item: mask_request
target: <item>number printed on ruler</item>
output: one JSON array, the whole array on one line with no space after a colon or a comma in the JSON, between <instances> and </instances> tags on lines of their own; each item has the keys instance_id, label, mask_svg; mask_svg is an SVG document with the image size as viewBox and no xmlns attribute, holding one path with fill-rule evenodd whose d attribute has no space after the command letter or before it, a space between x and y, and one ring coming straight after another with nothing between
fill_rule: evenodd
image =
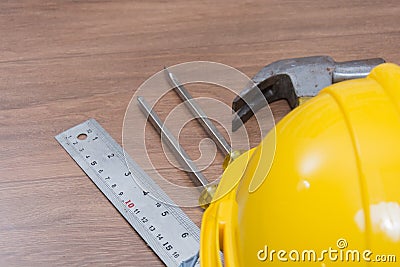
<instances>
[{"instance_id":1,"label":"number printed on ruler","mask_svg":"<svg viewBox=\"0 0 400 267\"><path fill-rule=\"evenodd\" d=\"M163 203L167 199L162 199L161 189L127 156L127 160L131 161L137 175L136 179L146 179L149 185L148 189L144 190L138 186L132 177L132 173L127 166L122 149L105 131L95 120L89 120L55 137L97 186L163 261L167 266L177 266L181 262L195 255L199 248L199 229L183 212L180 208ZM161 200L154 199L153 195L160 196ZM173 203L169 198L167 203Z\"/></svg>"}]
</instances>

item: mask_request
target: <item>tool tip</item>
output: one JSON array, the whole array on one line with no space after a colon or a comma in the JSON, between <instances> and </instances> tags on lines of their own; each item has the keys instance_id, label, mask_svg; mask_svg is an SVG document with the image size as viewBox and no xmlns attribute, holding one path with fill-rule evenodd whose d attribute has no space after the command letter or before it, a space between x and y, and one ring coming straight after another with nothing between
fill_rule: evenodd
<instances>
[{"instance_id":1,"label":"tool tip","mask_svg":"<svg viewBox=\"0 0 400 267\"><path fill-rule=\"evenodd\" d=\"M168 68L164 66L164 70L167 75L168 79L168 80L172 86L176 87L175 88L179 86L180 84L180 83L172 72L170 72Z\"/></svg>"},{"instance_id":2,"label":"tool tip","mask_svg":"<svg viewBox=\"0 0 400 267\"><path fill-rule=\"evenodd\" d=\"M138 103L141 108L143 107L147 107L148 105L144 97L143 96L139 96L138 95L137 100Z\"/></svg>"},{"instance_id":3,"label":"tool tip","mask_svg":"<svg viewBox=\"0 0 400 267\"><path fill-rule=\"evenodd\" d=\"M169 75L167 76L171 76L173 74L169 71L168 67L164 66L164 71Z\"/></svg>"}]
</instances>

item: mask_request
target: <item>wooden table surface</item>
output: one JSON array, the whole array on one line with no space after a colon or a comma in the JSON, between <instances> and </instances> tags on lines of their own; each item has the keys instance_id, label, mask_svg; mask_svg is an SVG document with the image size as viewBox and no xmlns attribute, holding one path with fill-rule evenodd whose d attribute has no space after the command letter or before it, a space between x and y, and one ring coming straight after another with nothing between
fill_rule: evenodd
<instances>
[{"instance_id":1,"label":"wooden table surface","mask_svg":"<svg viewBox=\"0 0 400 267\"><path fill-rule=\"evenodd\" d=\"M52 1L48 0L12 1L0 2L0 218L0 266L163 266L158 259L54 139L55 135L89 118L95 118L120 143L125 110L134 92L146 79L166 66L189 61L202 60L220 62L236 68L251 76L265 65L279 59L315 55L329 55L339 61L382 56L388 61L400 63L400 5L398 1L285 1L278 0L260 1L132 1L125 0L105 1ZM287 111L287 104L281 102L271 106L278 119ZM191 218L200 226L201 214L200 209L185 209ZM188 151L197 150L197 143L181 140ZM189 179L182 173L177 179Z\"/></svg>"}]
</instances>

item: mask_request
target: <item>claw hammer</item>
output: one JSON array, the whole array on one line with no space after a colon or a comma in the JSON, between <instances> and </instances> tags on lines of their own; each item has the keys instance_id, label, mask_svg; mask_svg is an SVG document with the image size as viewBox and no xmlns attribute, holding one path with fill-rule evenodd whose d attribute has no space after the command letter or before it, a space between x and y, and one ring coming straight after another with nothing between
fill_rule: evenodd
<instances>
[{"instance_id":1,"label":"claw hammer","mask_svg":"<svg viewBox=\"0 0 400 267\"><path fill-rule=\"evenodd\" d=\"M236 131L244 123L256 112L265 105L265 101L257 97L260 89L268 103L282 99L286 99L289 105L292 109L299 105L299 99L305 97L313 97L324 88L334 83L346 80L366 77L374 67L385 62L383 58L377 58L340 62L335 62L330 56L313 56L307 57L279 60L268 65L263 68L252 78L253 84L241 91L239 95L233 100L232 109L237 113L232 122L232 131Z\"/></svg>"}]
</instances>

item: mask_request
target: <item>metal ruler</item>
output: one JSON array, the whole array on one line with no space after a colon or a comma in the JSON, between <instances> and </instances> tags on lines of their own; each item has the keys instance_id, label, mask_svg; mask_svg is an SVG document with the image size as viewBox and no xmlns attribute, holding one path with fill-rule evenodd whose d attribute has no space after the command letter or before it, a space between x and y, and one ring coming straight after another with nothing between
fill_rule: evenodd
<instances>
[{"instance_id":1,"label":"metal ruler","mask_svg":"<svg viewBox=\"0 0 400 267\"><path fill-rule=\"evenodd\" d=\"M199 229L177 205L163 204L165 203L174 203L151 178L128 156L116 142L93 118L56 136L57 140L94 183L128 222L167 266L200 266L198 261L199 241ZM141 184L146 184L146 192L134 180L140 178Z\"/></svg>"}]
</instances>

